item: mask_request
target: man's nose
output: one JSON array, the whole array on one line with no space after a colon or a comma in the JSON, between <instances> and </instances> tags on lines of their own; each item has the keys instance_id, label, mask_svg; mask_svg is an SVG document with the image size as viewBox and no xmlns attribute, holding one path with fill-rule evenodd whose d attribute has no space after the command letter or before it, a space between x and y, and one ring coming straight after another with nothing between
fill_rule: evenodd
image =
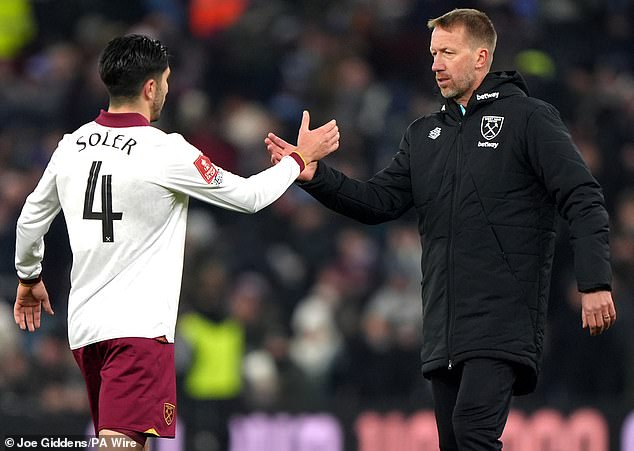
<instances>
[{"instance_id":1,"label":"man's nose","mask_svg":"<svg viewBox=\"0 0 634 451\"><path fill-rule=\"evenodd\" d=\"M434 57L431 69L432 69L433 72L438 72L444 70L444 65L440 59L441 58L435 57Z\"/></svg>"}]
</instances>

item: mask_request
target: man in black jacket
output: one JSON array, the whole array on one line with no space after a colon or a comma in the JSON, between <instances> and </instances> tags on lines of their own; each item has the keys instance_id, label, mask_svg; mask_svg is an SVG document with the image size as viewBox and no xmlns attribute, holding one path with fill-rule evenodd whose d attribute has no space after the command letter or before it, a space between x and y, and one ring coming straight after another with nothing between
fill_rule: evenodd
<instances>
[{"instance_id":1,"label":"man in black jacket","mask_svg":"<svg viewBox=\"0 0 634 451\"><path fill-rule=\"evenodd\" d=\"M309 165L299 179L304 189L330 209L370 225L398 218L412 207L416 209L423 247L422 268L423 336L422 371L431 381L441 450L501 450L500 438L508 415L512 394L526 394L534 390L540 365L555 239L555 213L559 214L569 222L578 288L582 299L582 326L595 336L610 327L617 318L611 294L611 272L609 260L608 221L601 189L585 164L554 107L542 101L529 97L522 76L514 72L489 73L497 36L489 17L477 10L458 9L430 21L432 70L445 101L439 112L418 119L409 126L391 163L366 182L353 180L323 163ZM265 140L275 162L295 147L271 133Z\"/></svg>"}]
</instances>

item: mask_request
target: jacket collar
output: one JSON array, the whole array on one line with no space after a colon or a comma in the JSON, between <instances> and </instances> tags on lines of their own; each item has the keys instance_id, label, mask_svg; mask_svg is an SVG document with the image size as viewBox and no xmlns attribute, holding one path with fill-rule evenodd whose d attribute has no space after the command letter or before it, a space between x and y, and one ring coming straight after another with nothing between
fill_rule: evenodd
<instances>
[{"instance_id":1,"label":"jacket collar","mask_svg":"<svg viewBox=\"0 0 634 451\"><path fill-rule=\"evenodd\" d=\"M150 126L150 122L142 115L138 113L111 113L102 109L99 115L95 120L96 123L103 126L115 128L142 126Z\"/></svg>"},{"instance_id":2,"label":"jacket collar","mask_svg":"<svg viewBox=\"0 0 634 451\"><path fill-rule=\"evenodd\" d=\"M520 73L515 71L507 71L503 72L492 72L486 75L480 86L474 92L467 105L466 112L467 116L474 110L483 105L494 102L499 99L514 96L528 96L528 89L526 84ZM458 120L462 119L462 114L458 105L453 99L444 99L444 103L440 111L446 113Z\"/></svg>"}]
</instances>

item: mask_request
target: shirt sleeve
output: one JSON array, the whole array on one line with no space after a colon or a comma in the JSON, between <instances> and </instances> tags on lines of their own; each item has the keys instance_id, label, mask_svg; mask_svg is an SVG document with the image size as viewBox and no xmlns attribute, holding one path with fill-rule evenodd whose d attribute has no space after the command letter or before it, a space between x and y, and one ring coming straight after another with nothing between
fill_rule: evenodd
<instances>
[{"instance_id":1,"label":"shirt sleeve","mask_svg":"<svg viewBox=\"0 0 634 451\"><path fill-rule=\"evenodd\" d=\"M19 278L26 279L36 278L41 272L42 268L41 264L44 254L44 235L48 232L50 225L61 209L56 183L56 168L58 152L55 152L52 157L35 189L27 198L17 222L16 233L15 267Z\"/></svg>"},{"instance_id":2,"label":"shirt sleeve","mask_svg":"<svg viewBox=\"0 0 634 451\"><path fill-rule=\"evenodd\" d=\"M295 180L301 171L299 165L291 156L286 156L276 165L249 177L243 177L232 173L212 163L210 159L179 135L175 134L169 136L173 146L170 150L171 157L161 172L159 183L166 188L179 192L219 207L245 213L255 213L269 205L279 198Z\"/></svg>"}]
</instances>

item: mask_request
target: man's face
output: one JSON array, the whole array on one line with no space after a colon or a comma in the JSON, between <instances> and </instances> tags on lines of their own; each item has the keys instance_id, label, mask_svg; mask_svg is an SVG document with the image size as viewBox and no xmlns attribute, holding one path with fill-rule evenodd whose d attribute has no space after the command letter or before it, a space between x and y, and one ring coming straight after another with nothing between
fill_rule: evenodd
<instances>
[{"instance_id":1,"label":"man's face","mask_svg":"<svg viewBox=\"0 0 634 451\"><path fill-rule=\"evenodd\" d=\"M163 108L165 101L169 88L168 84L168 80L170 73L170 68L168 67L162 74L160 78L157 82L157 87L156 94L153 100L151 108L151 114L150 121L157 121L160 117L161 112Z\"/></svg>"},{"instance_id":2,"label":"man's face","mask_svg":"<svg viewBox=\"0 0 634 451\"><path fill-rule=\"evenodd\" d=\"M433 59L432 70L435 74L436 81L444 98L453 99L459 103L466 103L476 87L476 64L478 56L478 49L471 45L464 26L457 26L450 30L435 27L432 32L430 48Z\"/></svg>"}]
</instances>

